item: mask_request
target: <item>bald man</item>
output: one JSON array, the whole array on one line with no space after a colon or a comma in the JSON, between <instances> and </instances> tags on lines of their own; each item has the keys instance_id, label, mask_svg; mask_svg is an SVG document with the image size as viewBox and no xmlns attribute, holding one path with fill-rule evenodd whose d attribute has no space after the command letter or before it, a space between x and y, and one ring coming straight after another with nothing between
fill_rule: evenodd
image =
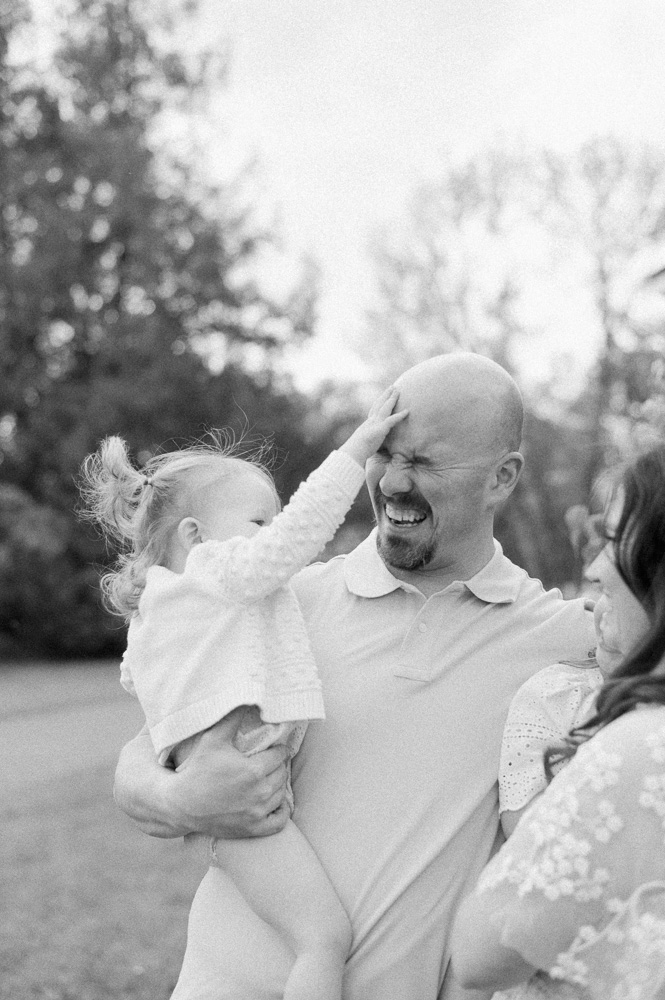
<instances>
[{"instance_id":1,"label":"bald man","mask_svg":"<svg viewBox=\"0 0 665 1000\"><path fill-rule=\"evenodd\" d=\"M355 936L345 975L345 1000L473 1000L489 995L463 990L448 971L448 939L455 910L500 840L496 780L503 725L512 694L532 673L557 660L584 657L594 643L592 620L579 601L565 602L508 560L493 537L494 512L512 493L521 471L522 402L514 381L500 366L475 354L452 354L424 361L398 378L399 407L410 411L367 465L366 476L376 518L376 530L350 554L308 567L294 580L325 692L327 720L311 723L293 767L294 819L318 854L350 918ZM217 837L269 835L285 823L283 753L275 747L257 760L203 742L178 773L155 766L149 739L141 735L123 751L115 791L120 805L154 836L176 836L195 831ZM193 902L187 951L173 1000L278 1000L292 960L282 943L246 906L222 870L210 868ZM222 942L208 931L207 914L223 911L228 931Z\"/></svg>"}]
</instances>

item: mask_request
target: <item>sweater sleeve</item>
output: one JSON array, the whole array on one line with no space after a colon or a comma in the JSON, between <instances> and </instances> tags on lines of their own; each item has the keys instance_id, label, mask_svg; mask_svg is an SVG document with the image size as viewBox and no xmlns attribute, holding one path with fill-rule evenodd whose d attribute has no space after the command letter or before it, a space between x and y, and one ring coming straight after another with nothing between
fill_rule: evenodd
<instances>
[{"instance_id":1,"label":"sweater sleeve","mask_svg":"<svg viewBox=\"0 0 665 1000\"><path fill-rule=\"evenodd\" d=\"M234 600L250 602L259 600L276 590L310 562L333 536L346 515L364 480L364 469L345 452L335 451L303 483L280 514L268 526L261 528L252 538L236 537L224 542L209 541L195 547L188 557L185 573L213 577Z\"/></svg>"}]
</instances>

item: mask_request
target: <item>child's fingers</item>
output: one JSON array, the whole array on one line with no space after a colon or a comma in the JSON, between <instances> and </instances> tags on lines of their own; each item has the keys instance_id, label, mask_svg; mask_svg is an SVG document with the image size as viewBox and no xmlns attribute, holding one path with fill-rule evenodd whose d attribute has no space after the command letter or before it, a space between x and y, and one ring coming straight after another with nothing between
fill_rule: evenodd
<instances>
[{"instance_id":1,"label":"child's fingers","mask_svg":"<svg viewBox=\"0 0 665 1000\"><path fill-rule=\"evenodd\" d=\"M379 404L386 400L390 397L397 394L398 390L394 384L389 386L380 393L376 401Z\"/></svg>"},{"instance_id":2,"label":"child's fingers","mask_svg":"<svg viewBox=\"0 0 665 1000\"><path fill-rule=\"evenodd\" d=\"M396 403L399 392L395 386L390 386L375 400L370 409L368 416L382 418L390 414L393 410Z\"/></svg>"},{"instance_id":3,"label":"child's fingers","mask_svg":"<svg viewBox=\"0 0 665 1000\"><path fill-rule=\"evenodd\" d=\"M385 419L385 423L390 429L398 423L402 421L407 417L409 413L409 409L405 409L395 413L389 414Z\"/></svg>"}]
</instances>

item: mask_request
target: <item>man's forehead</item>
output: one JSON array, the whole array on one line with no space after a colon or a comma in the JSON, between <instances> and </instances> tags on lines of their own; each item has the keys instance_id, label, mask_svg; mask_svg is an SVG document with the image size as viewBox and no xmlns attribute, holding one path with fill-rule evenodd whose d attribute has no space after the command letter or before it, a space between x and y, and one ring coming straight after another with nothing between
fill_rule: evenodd
<instances>
[{"instance_id":1,"label":"man's forehead","mask_svg":"<svg viewBox=\"0 0 665 1000\"><path fill-rule=\"evenodd\" d=\"M395 426L385 441L389 450L412 456L416 455L427 456L448 454L456 450L455 442L449 433L438 422L415 418L410 415L404 421Z\"/></svg>"},{"instance_id":2,"label":"man's forehead","mask_svg":"<svg viewBox=\"0 0 665 1000\"><path fill-rule=\"evenodd\" d=\"M489 440L482 421L478 421L473 413L457 411L443 406L432 408L417 405L412 408L406 419L394 427L385 443L386 450L412 458L420 457L442 464L466 464L487 460Z\"/></svg>"}]
</instances>

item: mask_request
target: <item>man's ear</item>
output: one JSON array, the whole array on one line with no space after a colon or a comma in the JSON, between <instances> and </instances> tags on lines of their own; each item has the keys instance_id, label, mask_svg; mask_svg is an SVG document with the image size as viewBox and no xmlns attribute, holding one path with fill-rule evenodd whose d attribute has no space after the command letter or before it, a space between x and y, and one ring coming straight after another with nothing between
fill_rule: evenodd
<instances>
[{"instance_id":1,"label":"man's ear","mask_svg":"<svg viewBox=\"0 0 665 1000\"><path fill-rule=\"evenodd\" d=\"M494 489L497 502L501 502L509 497L513 491L520 477L524 463L524 458L520 452L509 452L496 467L496 481Z\"/></svg>"},{"instance_id":2,"label":"man's ear","mask_svg":"<svg viewBox=\"0 0 665 1000\"><path fill-rule=\"evenodd\" d=\"M201 526L198 520L192 517L186 517L179 522L177 529L177 535L180 542L186 551L190 551L194 545L199 544L203 539L202 537Z\"/></svg>"}]
</instances>

